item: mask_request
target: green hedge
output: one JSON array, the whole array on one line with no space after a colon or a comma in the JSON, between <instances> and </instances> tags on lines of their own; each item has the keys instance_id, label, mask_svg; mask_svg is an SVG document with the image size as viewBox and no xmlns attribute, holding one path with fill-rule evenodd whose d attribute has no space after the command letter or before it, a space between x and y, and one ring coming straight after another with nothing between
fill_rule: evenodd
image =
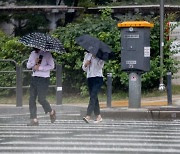
<instances>
[{"instance_id":1,"label":"green hedge","mask_svg":"<svg viewBox=\"0 0 180 154\"><path fill-rule=\"evenodd\" d=\"M66 93L80 93L83 95L87 94L86 75L81 68L84 55L84 49L75 43L75 38L81 35L85 34L89 34L98 38L109 45L112 49L115 55L115 59L106 62L104 69L104 82L106 82L106 77L108 72L111 72L113 75L113 91L118 90L124 90L128 88L128 74L121 71L121 60L120 62L121 52L120 31L117 27L117 23L129 20L145 20L151 22L153 22L155 26L151 30L151 71L142 75L142 88L148 90L159 87L160 72L163 72L165 78L167 70L173 73L177 72L177 66L178 62L171 57L175 52L170 52L169 49L170 42L165 39L164 53L164 66L162 71L160 67L159 38L159 17L154 18L148 17L135 16L130 18L123 16L121 18L118 22L111 17L111 9L106 9L102 11L100 16L94 15L90 15L84 14L80 17L73 23L69 24L65 27L59 27L51 34L60 39L63 44L67 52L67 53L61 55L56 53L52 53L54 57L58 63L62 64L63 68L63 92ZM0 55L1 59L13 59L20 64L24 59L27 59L30 53L30 49L24 46L18 42L16 37L9 37L4 34L0 31ZM15 86L15 75L9 74L5 76L1 73L0 78L1 86ZM0 63L0 70L14 69L14 66L10 66L4 63ZM166 26L167 21L173 21L175 15L169 15L167 19L164 22ZM29 84L29 76L24 74L24 85ZM54 75L51 80L53 84L56 80ZM2 89L1 94L5 93ZM168 36L165 32L165 38ZM104 89L106 88L106 84L104 84Z\"/></svg>"},{"instance_id":2,"label":"green hedge","mask_svg":"<svg viewBox=\"0 0 180 154\"><path fill-rule=\"evenodd\" d=\"M85 79L85 74L82 70L81 67L84 55L84 50L75 43L75 38L83 34L89 34L98 38L108 44L112 49L115 54L115 59L110 61L105 64L104 71L105 81L106 83L106 76L109 71L113 74L113 90L122 90L128 88L128 77L127 73L121 71L121 64L120 60L121 54L120 35L120 31L117 27L117 21L111 18L111 9L106 9L102 11L101 16L94 16L84 15L80 18L74 23L69 24L65 27L58 27L56 31L55 30L53 34L63 42L66 49L67 53L61 56L57 55L56 58L63 66L63 80L64 88L66 92L79 91L83 94L86 93L86 88L87 90ZM162 71L165 76L167 71L171 71L173 73L177 72L177 61L171 57L175 53L169 52L169 48L170 42L165 39L164 56L164 66L163 71L160 67L159 38L159 17L154 18L148 17L145 18L137 15L132 18L122 18L120 22L131 20L145 20L151 22L153 22L155 26L151 30L151 68L150 72L148 72L142 75L142 88L148 90L159 87L160 72ZM165 21L173 21L174 15L170 15ZM164 37L166 38L167 33Z\"/></svg>"}]
</instances>

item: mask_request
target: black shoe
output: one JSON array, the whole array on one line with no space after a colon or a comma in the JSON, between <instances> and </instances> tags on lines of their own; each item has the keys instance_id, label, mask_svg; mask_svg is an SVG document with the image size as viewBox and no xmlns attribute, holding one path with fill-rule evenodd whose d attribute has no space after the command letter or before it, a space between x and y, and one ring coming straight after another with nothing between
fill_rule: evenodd
<instances>
[{"instance_id":1,"label":"black shoe","mask_svg":"<svg viewBox=\"0 0 180 154\"><path fill-rule=\"evenodd\" d=\"M50 114L50 117L51 123L54 123L56 119L56 112L57 111L53 110L53 114Z\"/></svg>"},{"instance_id":2,"label":"black shoe","mask_svg":"<svg viewBox=\"0 0 180 154\"><path fill-rule=\"evenodd\" d=\"M34 121L34 119L33 119L26 125L29 126L39 126L39 122L38 121Z\"/></svg>"}]
</instances>

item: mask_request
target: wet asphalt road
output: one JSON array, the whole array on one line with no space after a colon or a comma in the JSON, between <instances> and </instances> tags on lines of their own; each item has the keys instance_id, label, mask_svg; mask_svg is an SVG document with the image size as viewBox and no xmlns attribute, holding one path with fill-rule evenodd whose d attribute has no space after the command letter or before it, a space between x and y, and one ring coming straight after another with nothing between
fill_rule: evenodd
<instances>
[{"instance_id":1,"label":"wet asphalt road","mask_svg":"<svg viewBox=\"0 0 180 154\"><path fill-rule=\"evenodd\" d=\"M180 120L177 119L173 120L161 120L143 119L145 120L129 119L123 120L104 117L103 122L99 124L94 124L92 120L90 124L83 123L80 113L81 108L71 107L63 107L55 106L57 113L57 119L55 123L51 125L48 115L44 115L42 110L38 108L39 126L30 127L26 126L29 116L27 107L20 108L12 107L1 107L0 112L0 153L5 154L40 154L59 154L74 153L83 154L88 153L97 154L101 153L103 154L107 153L110 154L114 153L123 154L145 154L172 153L170 154L180 153Z\"/></svg>"}]
</instances>

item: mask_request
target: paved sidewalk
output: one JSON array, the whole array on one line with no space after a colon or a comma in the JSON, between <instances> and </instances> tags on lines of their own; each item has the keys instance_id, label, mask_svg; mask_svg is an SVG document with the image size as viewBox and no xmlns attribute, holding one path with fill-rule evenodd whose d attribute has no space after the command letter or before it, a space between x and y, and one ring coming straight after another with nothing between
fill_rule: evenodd
<instances>
[{"instance_id":1,"label":"paved sidewalk","mask_svg":"<svg viewBox=\"0 0 180 154\"><path fill-rule=\"evenodd\" d=\"M180 96L176 95L172 97L173 102L172 105L168 105L166 96L156 97L142 98L141 101L141 108L129 108L128 105L128 100L118 101L112 101L112 105L111 109L106 107L106 102L102 102L100 103L101 107L101 113L104 118L121 119L179 119L180 117ZM79 115L82 117L86 114L87 104L64 104L62 105L51 105L58 111L56 112L61 111L69 113L74 111L81 114ZM14 105L6 105L0 104L0 115L1 115L5 113L20 113L25 115L29 115L28 105L23 105L23 107L17 107ZM38 106L38 110L39 112L43 112L42 108L39 104ZM153 109L154 110L149 110L149 109Z\"/></svg>"},{"instance_id":2,"label":"paved sidewalk","mask_svg":"<svg viewBox=\"0 0 180 154\"><path fill-rule=\"evenodd\" d=\"M152 97L144 98L141 99L141 108L129 108L128 105L128 100L116 101L112 101L112 107L107 109L106 102L102 102L100 103L101 107L101 114L105 117L116 119L161 119L180 119L180 96L178 95L173 95L172 98L172 104L168 104L167 97L167 96ZM85 110L81 112L82 115L85 114Z\"/></svg>"},{"instance_id":3,"label":"paved sidewalk","mask_svg":"<svg viewBox=\"0 0 180 154\"><path fill-rule=\"evenodd\" d=\"M167 106L168 104L167 96L160 96L156 97L153 97L141 98L141 107L156 106ZM112 100L112 107L128 107L128 99L125 100L115 101ZM172 105L176 106L179 105L180 105L180 95L173 95L172 98ZM105 108L106 106L106 102L101 102L100 104L102 108Z\"/></svg>"}]
</instances>

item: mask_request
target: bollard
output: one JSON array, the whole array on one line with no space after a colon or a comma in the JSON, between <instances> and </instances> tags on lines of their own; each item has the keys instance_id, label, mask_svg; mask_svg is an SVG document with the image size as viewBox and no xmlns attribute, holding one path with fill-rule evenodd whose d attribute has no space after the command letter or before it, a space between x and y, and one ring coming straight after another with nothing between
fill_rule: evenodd
<instances>
[{"instance_id":1,"label":"bollard","mask_svg":"<svg viewBox=\"0 0 180 154\"><path fill-rule=\"evenodd\" d=\"M112 95L112 73L107 73L107 107L110 107L108 108L112 107L111 103Z\"/></svg>"},{"instance_id":2,"label":"bollard","mask_svg":"<svg viewBox=\"0 0 180 154\"><path fill-rule=\"evenodd\" d=\"M17 64L16 65L16 105L17 107L21 107L22 105L22 92L23 94L22 85L22 66Z\"/></svg>"},{"instance_id":3,"label":"bollard","mask_svg":"<svg viewBox=\"0 0 180 154\"><path fill-rule=\"evenodd\" d=\"M136 72L131 72L129 75L129 108L140 108L141 106L141 74Z\"/></svg>"},{"instance_id":4,"label":"bollard","mask_svg":"<svg viewBox=\"0 0 180 154\"><path fill-rule=\"evenodd\" d=\"M171 81L172 77L172 73L171 72L167 72L167 97L168 105L172 105L172 85Z\"/></svg>"},{"instance_id":5,"label":"bollard","mask_svg":"<svg viewBox=\"0 0 180 154\"><path fill-rule=\"evenodd\" d=\"M56 64L56 104L58 105L62 105L62 66L58 64Z\"/></svg>"}]
</instances>

